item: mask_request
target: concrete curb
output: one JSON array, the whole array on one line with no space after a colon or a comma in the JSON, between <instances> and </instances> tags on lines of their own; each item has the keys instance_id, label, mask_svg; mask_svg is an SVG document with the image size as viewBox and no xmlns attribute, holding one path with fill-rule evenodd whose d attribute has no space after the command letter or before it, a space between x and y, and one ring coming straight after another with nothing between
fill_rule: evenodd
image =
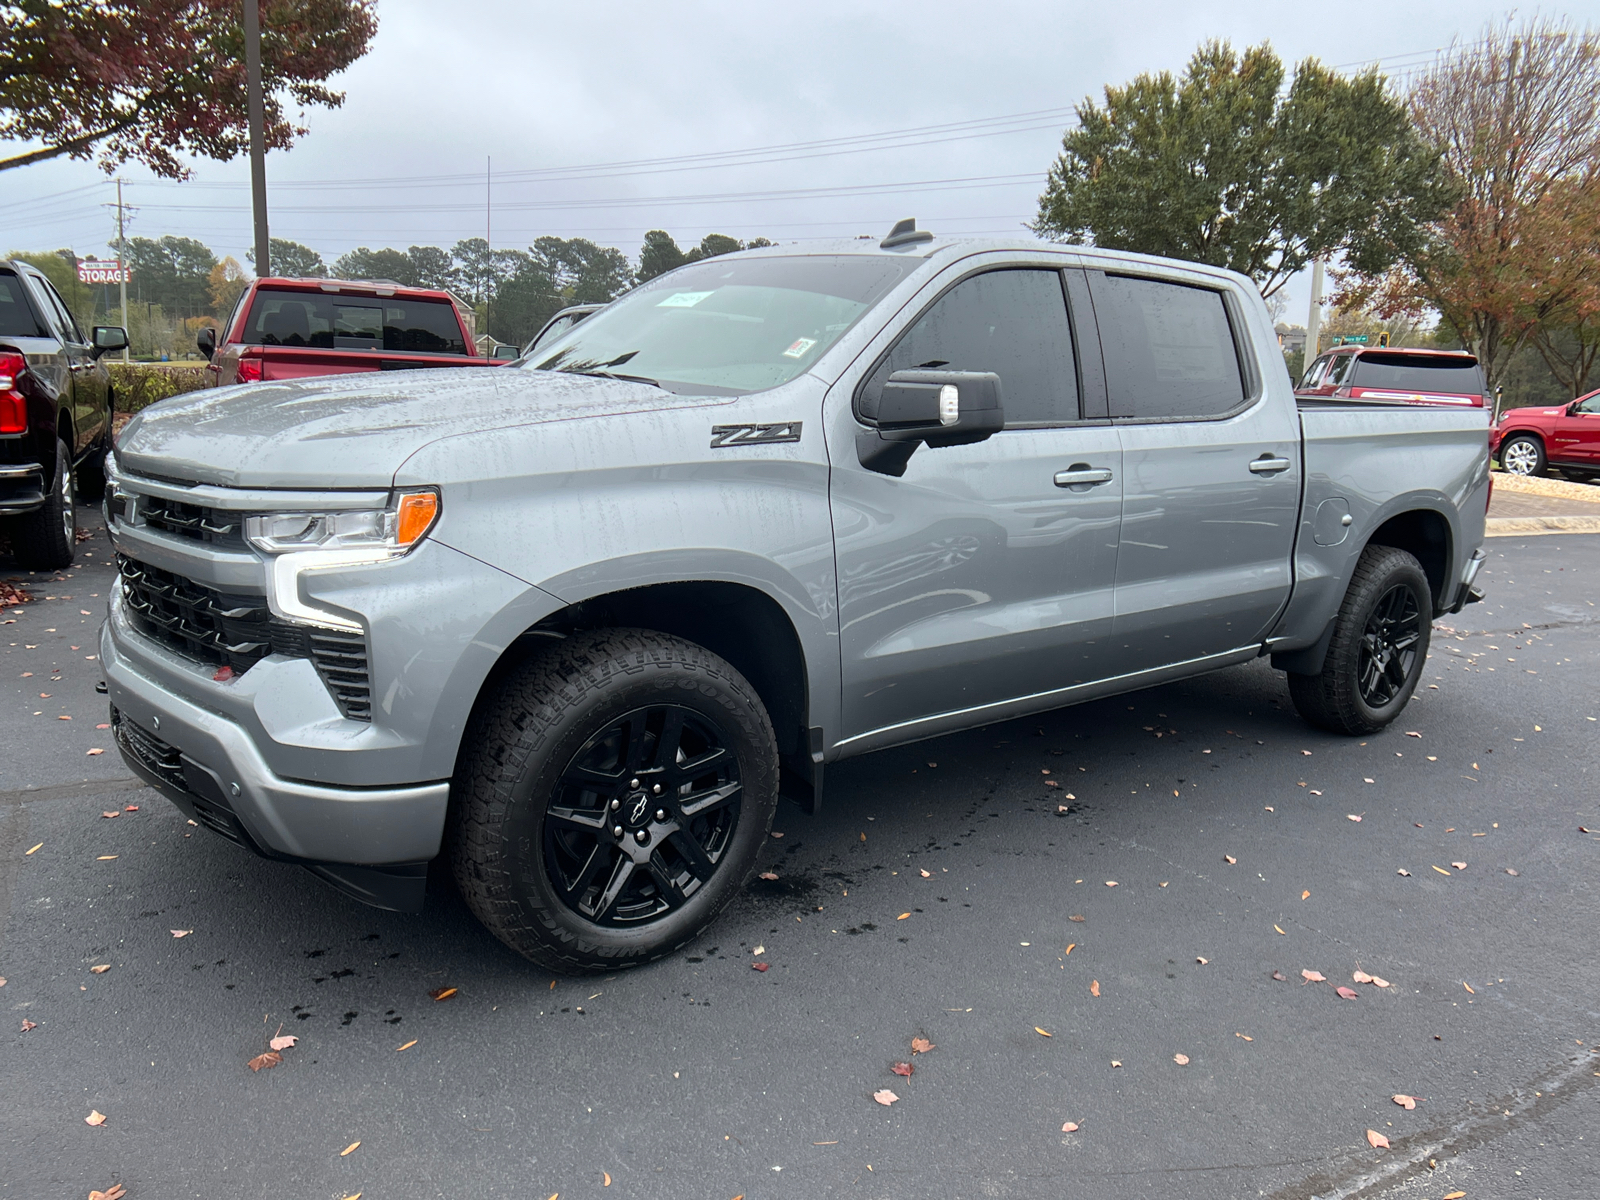
<instances>
[{"instance_id":1,"label":"concrete curb","mask_svg":"<svg viewBox=\"0 0 1600 1200\"><path fill-rule=\"evenodd\" d=\"M1549 516L1545 517L1491 518L1486 520L1485 537L1526 536L1532 535L1600 533L1600 516Z\"/></svg>"},{"instance_id":2,"label":"concrete curb","mask_svg":"<svg viewBox=\"0 0 1600 1200\"><path fill-rule=\"evenodd\" d=\"M1600 503L1600 487L1568 481L1518 475L1496 470L1491 473L1496 490L1501 490L1559 498Z\"/></svg>"}]
</instances>

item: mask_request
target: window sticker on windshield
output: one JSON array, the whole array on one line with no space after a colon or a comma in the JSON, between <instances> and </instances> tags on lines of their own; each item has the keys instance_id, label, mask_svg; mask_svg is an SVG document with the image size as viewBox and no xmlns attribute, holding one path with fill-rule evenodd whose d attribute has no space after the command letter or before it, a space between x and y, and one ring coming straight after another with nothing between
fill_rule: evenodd
<instances>
[{"instance_id":1,"label":"window sticker on windshield","mask_svg":"<svg viewBox=\"0 0 1600 1200\"><path fill-rule=\"evenodd\" d=\"M709 291L701 291L699 292L684 292L676 293L659 302L656 307L692 307L713 293Z\"/></svg>"},{"instance_id":2,"label":"window sticker on windshield","mask_svg":"<svg viewBox=\"0 0 1600 1200\"><path fill-rule=\"evenodd\" d=\"M816 340L802 337L798 339L783 352L784 357L799 358L817 344Z\"/></svg>"}]
</instances>

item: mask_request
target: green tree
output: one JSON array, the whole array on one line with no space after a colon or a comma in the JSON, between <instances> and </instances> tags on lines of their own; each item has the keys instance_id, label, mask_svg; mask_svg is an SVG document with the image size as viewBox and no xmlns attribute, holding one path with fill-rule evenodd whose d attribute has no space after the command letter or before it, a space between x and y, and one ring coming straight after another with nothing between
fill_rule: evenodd
<instances>
[{"instance_id":1,"label":"green tree","mask_svg":"<svg viewBox=\"0 0 1600 1200\"><path fill-rule=\"evenodd\" d=\"M302 244L284 239L271 238L269 248L270 259L269 268L273 276L295 278L325 278L329 273L320 253ZM246 250L246 257L255 266L253 250Z\"/></svg>"},{"instance_id":2,"label":"green tree","mask_svg":"<svg viewBox=\"0 0 1600 1200\"><path fill-rule=\"evenodd\" d=\"M662 230L652 230L645 234L637 268L634 273L636 281L641 284L684 264L688 260L670 234Z\"/></svg>"},{"instance_id":3,"label":"green tree","mask_svg":"<svg viewBox=\"0 0 1600 1200\"><path fill-rule=\"evenodd\" d=\"M613 247L603 247L583 238L563 239L548 236L537 239L530 249L535 261L570 304L607 302L633 285L633 274L626 255Z\"/></svg>"},{"instance_id":4,"label":"green tree","mask_svg":"<svg viewBox=\"0 0 1600 1200\"><path fill-rule=\"evenodd\" d=\"M213 307L210 289L210 275L218 260L206 245L192 238L167 235L157 240L135 237L128 241L127 261L130 271L129 298L161 305L166 312L182 317L193 317L211 312Z\"/></svg>"},{"instance_id":5,"label":"green tree","mask_svg":"<svg viewBox=\"0 0 1600 1200\"><path fill-rule=\"evenodd\" d=\"M1339 255L1356 270L1380 273L1420 239L1419 226L1444 210L1450 200L1436 154L1417 138L1403 104L1376 71L1344 78L1311 58L1299 65L1286 91L1282 61L1266 44L1237 53L1225 42L1212 41L1197 49L1181 79L1166 73L1140 75L1125 87L1106 86L1104 108L1088 98L1076 108L1078 123L1063 138L1063 152L1052 166L1033 229L1055 239L1203 262L1247 273L1268 297L1315 258Z\"/></svg>"},{"instance_id":6,"label":"green tree","mask_svg":"<svg viewBox=\"0 0 1600 1200\"><path fill-rule=\"evenodd\" d=\"M416 286L445 290L458 286L455 267L449 252L437 246L422 246L412 245L407 251L410 267Z\"/></svg>"},{"instance_id":7,"label":"green tree","mask_svg":"<svg viewBox=\"0 0 1600 1200\"><path fill-rule=\"evenodd\" d=\"M62 249L52 253L34 253L13 251L8 257L27 262L40 270L56 289L79 324L85 326L83 332L87 335L96 314L95 288L80 281L77 275L75 251Z\"/></svg>"},{"instance_id":8,"label":"green tree","mask_svg":"<svg viewBox=\"0 0 1600 1200\"><path fill-rule=\"evenodd\" d=\"M224 162L247 150L247 111L242 28L238 0L15 0L0 6L0 142L43 143L37 148L0 158L0 171L65 155L88 160L98 148L100 163L108 172L129 159L142 163L159 175L181 179L189 174L180 156L198 153ZM373 0L267 0L261 6L261 49L267 144L282 150L307 131L285 115L286 100L303 109L312 105L339 107L344 97L323 84L365 53L378 27Z\"/></svg>"},{"instance_id":9,"label":"green tree","mask_svg":"<svg viewBox=\"0 0 1600 1200\"><path fill-rule=\"evenodd\" d=\"M566 305L567 301L543 267L529 255L521 255L513 273L498 282L485 331L502 342L525 346L552 315Z\"/></svg>"},{"instance_id":10,"label":"green tree","mask_svg":"<svg viewBox=\"0 0 1600 1200\"><path fill-rule=\"evenodd\" d=\"M704 236L699 246L691 249L686 255L686 260L691 262L735 252L745 249L745 244L727 235L712 233Z\"/></svg>"},{"instance_id":11,"label":"green tree","mask_svg":"<svg viewBox=\"0 0 1600 1200\"><path fill-rule=\"evenodd\" d=\"M412 260L406 252L388 248L373 251L363 246L338 257L332 267L332 277L353 280L375 280L386 279L404 286L419 286Z\"/></svg>"}]
</instances>

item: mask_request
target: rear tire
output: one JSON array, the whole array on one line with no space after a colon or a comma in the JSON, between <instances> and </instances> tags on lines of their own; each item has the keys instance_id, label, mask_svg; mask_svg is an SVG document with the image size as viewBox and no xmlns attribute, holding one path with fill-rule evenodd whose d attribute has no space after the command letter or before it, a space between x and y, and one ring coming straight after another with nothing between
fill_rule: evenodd
<instances>
[{"instance_id":1,"label":"rear tire","mask_svg":"<svg viewBox=\"0 0 1600 1200\"><path fill-rule=\"evenodd\" d=\"M731 665L698 645L649 630L609 629L575 634L509 671L480 702L466 736L452 791L451 860L459 888L472 911L500 940L534 962L562 972L612 971L665 957L697 936L744 887L770 828L777 805L778 753L771 723L753 688Z\"/></svg>"},{"instance_id":2,"label":"rear tire","mask_svg":"<svg viewBox=\"0 0 1600 1200\"><path fill-rule=\"evenodd\" d=\"M1544 447L1539 438L1526 434L1518 434L1507 441L1499 448L1499 456L1502 468L1509 474L1528 476L1542 476L1547 472L1548 464Z\"/></svg>"},{"instance_id":3,"label":"rear tire","mask_svg":"<svg viewBox=\"0 0 1600 1200\"><path fill-rule=\"evenodd\" d=\"M1396 718L1410 700L1428 655L1434 602L1427 578L1415 556L1394 547L1374 545L1364 549L1338 614L1322 670L1318 675L1288 674L1289 691L1296 709L1307 722L1322 729L1353 736L1376 733Z\"/></svg>"},{"instance_id":4,"label":"rear tire","mask_svg":"<svg viewBox=\"0 0 1600 1200\"><path fill-rule=\"evenodd\" d=\"M31 570L59 570L71 565L75 554L76 536L76 503L74 483L67 446L58 439L56 448L55 479L43 505L39 509L16 518L11 530L14 555L22 566Z\"/></svg>"}]
</instances>

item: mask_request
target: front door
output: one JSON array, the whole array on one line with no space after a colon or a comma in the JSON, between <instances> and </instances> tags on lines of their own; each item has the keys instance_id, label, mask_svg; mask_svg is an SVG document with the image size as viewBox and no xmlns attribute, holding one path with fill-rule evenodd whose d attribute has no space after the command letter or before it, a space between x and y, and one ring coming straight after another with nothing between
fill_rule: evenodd
<instances>
[{"instance_id":1,"label":"front door","mask_svg":"<svg viewBox=\"0 0 1600 1200\"><path fill-rule=\"evenodd\" d=\"M1121 464L1115 431L1093 408L1102 395L1097 355L1078 355L1060 269L1011 265L937 278L901 320L887 329L829 395L829 443L837 559L845 740L859 750L978 722L984 708L1099 679L1106 673L1121 496ZM893 371L920 367L998 373L1006 428L973 445L917 449L900 478L868 471L858 459L852 401L865 389L881 387Z\"/></svg>"},{"instance_id":2,"label":"front door","mask_svg":"<svg viewBox=\"0 0 1600 1200\"><path fill-rule=\"evenodd\" d=\"M71 392L70 408L74 429L70 448L75 458L105 432L109 382L108 373L62 299L46 278L40 275L35 281L43 295L63 343L69 373Z\"/></svg>"},{"instance_id":3,"label":"front door","mask_svg":"<svg viewBox=\"0 0 1600 1200\"><path fill-rule=\"evenodd\" d=\"M1301 485L1298 413L1287 392L1267 389L1253 357L1242 305L1226 292L1174 278L1089 271L1111 409L1123 453L1123 510L1116 570L1115 641L1125 671L1149 669L1221 654L1261 641L1289 594Z\"/></svg>"},{"instance_id":4,"label":"front door","mask_svg":"<svg viewBox=\"0 0 1600 1200\"><path fill-rule=\"evenodd\" d=\"M1600 466L1600 391L1580 400L1571 412L1557 419L1553 430L1549 457L1556 462L1568 462L1590 466Z\"/></svg>"}]
</instances>

